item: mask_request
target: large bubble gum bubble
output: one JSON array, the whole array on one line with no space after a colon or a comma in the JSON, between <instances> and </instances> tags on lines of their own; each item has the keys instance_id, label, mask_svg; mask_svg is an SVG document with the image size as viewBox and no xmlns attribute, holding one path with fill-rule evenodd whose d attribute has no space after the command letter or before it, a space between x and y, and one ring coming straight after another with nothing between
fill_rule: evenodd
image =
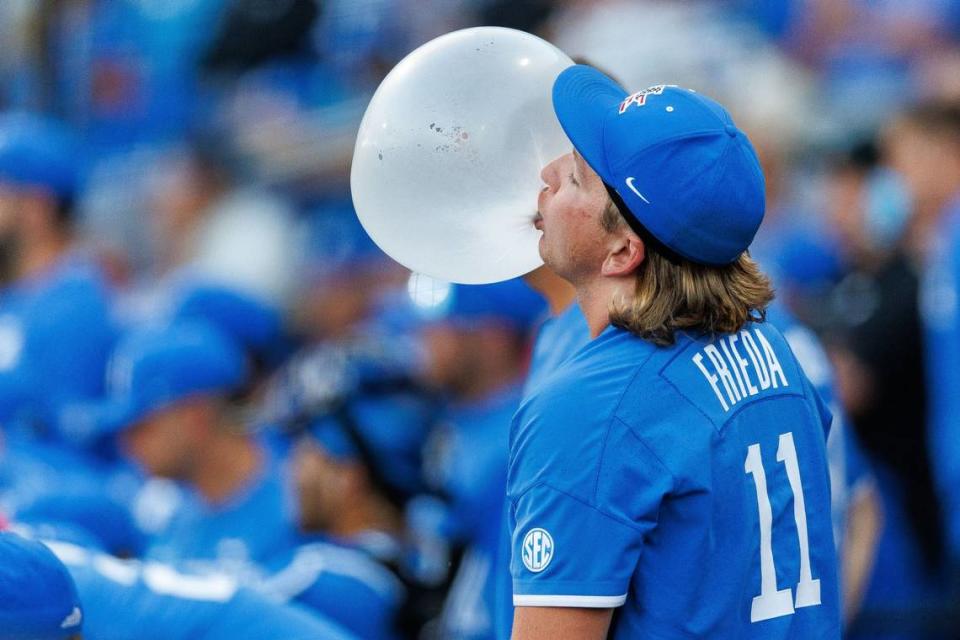
<instances>
[{"instance_id":1,"label":"large bubble gum bubble","mask_svg":"<svg viewBox=\"0 0 960 640\"><path fill-rule=\"evenodd\" d=\"M559 72L574 63L556 47L530 34L512 29L481 27L453 32L432 40L409 54L385 78L368 106L358 134L351 174L352 199L362 224L381 249L408 269L452 282L475 284L501 281L527 273L542 264L537 248L540 234L532 225L541 186L540 171L548 162L572 149L552 110L551 87Z\"/></svg>"}]
</instances>

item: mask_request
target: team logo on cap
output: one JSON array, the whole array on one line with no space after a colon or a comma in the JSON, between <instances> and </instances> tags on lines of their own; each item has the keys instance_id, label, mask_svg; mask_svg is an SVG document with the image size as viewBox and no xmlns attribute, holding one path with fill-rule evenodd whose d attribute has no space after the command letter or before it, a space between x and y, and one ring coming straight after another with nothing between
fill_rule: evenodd
<instances>
[{"instance_id":1,"label":"team logo on cap","mask_svg":"<svg viewBox=\"0 0 960 640\"><path fill-rule=\"evenodd\" d=\"M531 572L538 573L546 569L550 563L554 554L554 545L552 537L545 529L539 528L534 528L529 531L524 538L521 556L525 567Z\"/></svg>"},{"instance_id":2,"label":"team logo on cap","mask_svg":"<svg viewBox=\"0 0 960 640\"><path fill-rule=\"evenodd\" d=\"M658 95L662 94L665 87L671 85L655 85L635 93L627 97L621 104L619 108L619 115L625 113L630 106L634 104L641 106L645 105L646 101L648 95Z\"/></svg>"}]
</instances>

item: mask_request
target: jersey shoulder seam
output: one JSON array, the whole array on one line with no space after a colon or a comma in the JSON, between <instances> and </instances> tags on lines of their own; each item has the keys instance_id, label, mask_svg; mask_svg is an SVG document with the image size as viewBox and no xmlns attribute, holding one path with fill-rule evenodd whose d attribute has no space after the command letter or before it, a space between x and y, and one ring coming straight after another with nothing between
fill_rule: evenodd
<instances>
[{"instance_id":1,"label":"jersey shoulder seam","mask_svg":"<svg viewBox=\"0 0 960 640\"><path fill-rule=\"evenodd\" d=\"M671 478L671 484L675 487L679 484L676 476L662 459L647 442L643 435L622 419L618 417L613 418L627 429L661 466Z\"/></svg>"},{"instance_id":2,"label":"jersey shoulder seam","mask_svg":"<svg viewBox=\"0 0 960 640\"><path fill-rule=\"evenodd\" d=\"M595 500L591 501L578 496L571 492L560 488L544 480L536 483L527 489L516 499L518 499L535 487L542 486L562 494L575 501L580 503L585 506L610 519L641 533L645 533L645 530L629 520L613 514L602 508L597 504Z\"/></svg>"},{"instance_id":3,"label":"jersey shoulder seam","mask_svg":"<svg viewBox=\"0 0 960 640\"><path fill-rule=\"evenodd\" d=\"M607 421L607 424L596 465L592 496L595 502L599 490L600 474L606 457L606 453L610 432L615 421L629 428L623 420L618 417L619 412L627 392L633 385L636 380L644 370L657 351L653 350L638 365L636 371L632 374L627 382L623 387L610 415ZM634 339L642 339L635 336Z\"/></svg>"}]
</instances>

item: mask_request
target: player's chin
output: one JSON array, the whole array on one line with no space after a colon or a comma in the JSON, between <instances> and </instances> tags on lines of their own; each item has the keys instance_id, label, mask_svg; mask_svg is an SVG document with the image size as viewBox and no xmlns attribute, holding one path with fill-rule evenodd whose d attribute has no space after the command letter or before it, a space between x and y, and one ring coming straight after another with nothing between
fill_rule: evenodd
<instances>
[{"instance_id":1,"label":"player's chin","mask_svg":"<svg viewBox=\"0 0 960 640\"><path fill-rule=\"evenodd\" d=\"M548 250L545 233L541 232L538 242L538 252L542 260L546 263L547 259Z\"/></svg>"},{"instance_id":2,"label":"player's chin","mask_svg":"<svg viewBox=\"0 0 960 640\"><path fill-rule=\"evenodd\" d=\"M550 242L550 238L545 234L541 236L538 246L538 251L541 259L547 267L554 271L556 271L558 264L558 256L562 255L554 244Z\"/></svg>"}]
</instances>

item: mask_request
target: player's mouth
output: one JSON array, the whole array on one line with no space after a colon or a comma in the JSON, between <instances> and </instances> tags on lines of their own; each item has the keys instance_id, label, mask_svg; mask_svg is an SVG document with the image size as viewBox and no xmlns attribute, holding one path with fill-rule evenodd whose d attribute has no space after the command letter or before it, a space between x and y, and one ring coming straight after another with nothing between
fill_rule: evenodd
<instances>
[{"instance_id":1,"label":"player's mouth","mask_svg":"<svg viewBox=\"0 0 960 640\"><path fill-rule=\"evenodd\" d=\"M543 219L541 214L538 211L533 218L533 224L535 228L542 231L543 229Z\"/></svg>"}]
</instances>

